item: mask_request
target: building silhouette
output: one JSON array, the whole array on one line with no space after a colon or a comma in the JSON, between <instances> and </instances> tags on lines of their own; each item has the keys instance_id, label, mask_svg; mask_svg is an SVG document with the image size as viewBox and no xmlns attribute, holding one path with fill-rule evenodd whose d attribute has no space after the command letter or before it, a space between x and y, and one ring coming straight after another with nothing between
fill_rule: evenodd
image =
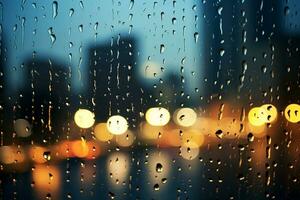
<instances>
[{"instance_id":1,"label":"building silhouette","mask_svg":"<svg viewBox=\"0 0 300 200\"><path fill-rule=\"evenodd\" d=\"M32 134L29 139L39 143L51 144L57 140L62 131L67 119L68 113L67 104L70 94L68 87L68 78L67 67L57 60L52 59L49 57L45 58L41 57L39 58L33 58L27 59L24 63L24 74L23 72L24 83L19 92L20 96L18 100L19 104L15 118L26 118L32 125Z\"/></svg>"},{"instance_id":2,"label":"building silhouette","mask_svg":"<svg viewBox=\"0 0 300 200\"><path fill-rule=\"evenodd\" d=\"M119 35L111 38L111 40L101 44L92 45L88 50L89 64L88 76L89 84L88 92L91 100L93 98L94 105L92 106L95 112L96 118L99 121L106 121L109 116L118 114L123 116L128 119L129 126L135 127L140 120L140 112L144 112L148 105L150 105L152 100L149 95L151 92L144 90L142 85L137 81L136 74L137 69L139 66L137 62L137 40L133 37L124 37Z\"/></svg>"}]
</instances>

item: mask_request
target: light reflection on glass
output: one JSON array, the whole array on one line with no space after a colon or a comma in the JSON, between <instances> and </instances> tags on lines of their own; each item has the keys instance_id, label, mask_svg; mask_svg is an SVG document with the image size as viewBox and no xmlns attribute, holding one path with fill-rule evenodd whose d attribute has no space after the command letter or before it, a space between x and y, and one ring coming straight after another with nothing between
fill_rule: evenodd
<instances>
[{"instance_id":1,"label":"light reflection on glass","mask_svg":"<svg viewBox=\"0 0 300 200\"><path fill-rule=\"evenodd\" d=\"M123 186L128 179L128 176L131 168L130 163L130 157L126 153L116 152L118 153L113 153L108 156L106 164L107 170L107 174L109 181L110 185L115 188L119 188Z\"/></svg>"},{"instance_id":2,"label":"light reflection on glass","mask_svg":"<svg viewBox=\"0 0 300 200\"><path fill-rule=\"evenodd\" d=\"M44 199L47 197L53 199L58 199L61 183L61 177L60 172L58 167L53 165L35 165L32 169L32 185L37 195L40 199Z\"/></svg>"},{"instance_id":3,"label":"light reflection on glass","mask_svg":"<svg viewBox=\"0 0 300 200\"><path fill-rule=\"evenodd\" d=\"M151 184L149 188L151 190L156 190L155 187L158 187L159 189L160 190L164 188L163 186L167 183L167 181L170 177L168 176L172 173L171 160L168 154L164 152L163 152L154 151L149 154L148 162L146 163L147 171L147 176L150 181Z\"/></svg>"}]
</instances>

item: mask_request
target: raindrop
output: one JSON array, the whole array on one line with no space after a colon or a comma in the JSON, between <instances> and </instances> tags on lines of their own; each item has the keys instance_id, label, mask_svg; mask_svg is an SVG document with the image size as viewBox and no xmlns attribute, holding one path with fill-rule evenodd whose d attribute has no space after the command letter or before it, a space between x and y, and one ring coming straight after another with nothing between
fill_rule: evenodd
<instances>
[{"instance_id":1,"label":"raindrop","mask_svg":"<svg viewBox=\"0 0 300 200\"><path fill-rule=\"evenodd\" d=\"M72 17L74 13L74 9L72 7L69 11L69 16Z\"/></svg>"},{"instance_id":2,"label":"raindrop","mask_svg":"<svg viewBox=\"0 0 300 200\"><path fill-rule=\"evenodd\" d=\"M223 7L218 7L218 11L217 9L219 15L221 15L223 10Z\"/></svg>"},{"instance_id":3,"label":"raindrop","mask_svg":"<svg viewBox=\"0 0 300 200\"><path fill-rule=\"evenodd\" d=\"M172 24L175 25L176 21L176 20L175 16L173 19L172 17Z\"/></svg>"},{"instance_id":4,"label":"raindrop","mask_svg":"<svg viewBox=\"0 0 300 200\"><path fill-rule=\"evenodd\" d=\"M159 186L159 184L155 184L154 186L154 190L157 191L160 189Z\"/></svg>"},{"instance_id":5,"label":"raindrop","mask_svg":"<svg viewBox=\"0 0 300 200\"><path fill-rule=\"evenodd\" d=\"M97 21L94 26L94 27L95 32L98 28L99 24Z\"/></svg>"},{"instance_id":6,"label":"raindrop","mask_svg":"<svg viewBox=\"0 0 300 200\"><path fill-rule=\"evenodd\" d=\"M245 178L243 174L240 174L236 177L241 181L243 181Z\"/></svg>"},{"instance_id":7,"label":"raindrop","mask_svg":"<svg viewBox=\"0 0 300 200\"><path fill-rule=\"evenodd\" d=\"M50 34L51 44L51 45L55 45L54 44L56 40L56 38L55 34Z\"/></svg>"},{"instance_id":8,"label":"raindrop","mask_svg":"<svg viewBox=\"0 0 300 200\"><path fill-rule=\"evenodd\" d=\"M225 50L224 49L220 49L220 56L223 56L225 54Z\"/></svg>"},{"instance_id":9,"label":"raindrop","mask_svg":"<svg viewBox=\"0 0 300 200\"><path fill-rule=\"evenodd\" d=\"M220 130L217 130L215 134L216 134L216 136L220 139L222 139L224 135L223 131L219 129Z\"/></svg>"},{"instance_id":10,"label":"raindrop","mask_svg":"<svg viewBox=\"0 0 300 200\"><path fill-rule=\"evenodd\" d=\"M43 153L43 155L44 159L48 161L51 160L51 152L49 151L47 151Z\"/></svg>"},{"instance_id":11,"label":"raindrop","mask_svg":"<svg viewBox=\"0 0 300 200\"><path fill-rule=\"evenodd\" d=\"M194 34L194 40L196 44L198 42L199 34L200 33L196 32Z\"/></svg>"},{"instance_id":12,"label":"raindrop","mask_svg":"<svg viewBox=\"0 0 300 200\"><path fill-rule=\"evenodd\" d=\"M254 140L254 135L251 133L249 133L247 137L249 142L253 142Z\"/></svg>"},{"instance_id":13,"label":"raindrop","mask_svg":"<svg viewBox=\"0 0 300 200\"><path fill-rule=\"evenodd\" d=\"M262 73L266 73L267 72L267 68L264 64L262 67L261 65L261 69Z\"/></svg>"},{"instance_id":14,"label":"raindrop","mask_svg":"<svg viewBox=\"0 0 300 200\"><path fill-rule=\"evenodd\" d=\"M83 25L82 24L78 26L79 31L82 32L83 32Z\"/></svg>"},{"instance_id":15,"label":"raindrop","mask_svg":"<svg viewBox=\"0 0 300 200\"><path fill-rule=\"evenodd\" d=\"M157 173L161 173L163 171L163 167L161 163L157 163L156 167L156 171Z\"/></svg>"},{"instance_id":16,"label":"raindrop","mask_svg":"<svg viewBox=\"0 0 300 200\"><path fill-rule=\"evenodd\" d=\"M58 2L56 1L55 0L52 4L52 16L54 20L57 16L58 14Z\"/></svg>"},{"instance_id":17,"label":"raindrop","mask_svg":"<svg viewBox=\"0 0 300 200\"><path fill-rule=\"evenodd\" d=\"M133 10L132 9L134 5L134 0L130 0L129 9L129 10Z\"/></svg>"},{"instance_id":18,"label":"raindrop","mask_svg":"<svg viewBox=\"0 0 300 200\"><path fill-rule=\"evenodd\" d=\"M285 16L289 15L290 10L288 6L287 5L284 9L284 14Z\"/></svg>"},{"instance_id":19,"label":"raindrop","mask_svg":"<svg viewBox=\"0 0 300 200\"><path fill-rule=\"evenodd\" d=\"M84 8L84 6L83 1L78 2L80 3L80 6L83 10Z\"/></svg>"},{"instance_id":20,"label":"raindrop","mask_svg":"<svg viewBox=\"0 0 300 200\"><path fill-rule=\"evenodd\" d=\"M49 173L49 179L52 180L53 180L53 174L51 173Z\"/></svg>"},{"instance_id":21,"label":"raindrop","mask_svg":"<svg viewBox=\"0 0 300 200\"><path fill-rule=\"evenodd\" d=\"M51 194L49 193L47 193L46 198L47 200L51 200Z\"/></svg>"},{"instance_id":22,"label":"raindrop","mask_svg":"<svg viewBox=\"0 0 300 200\"><path fill-rule=\"evenodd\" d=\"M164 53L165 49L165 45L163 44L161 44L160 47L160 53Z\"/></svg>"},{"instance_id":23,"label":"raindrop","mask_svg":"<svg viewBox=\"0 0 300 200\"><path fill-rule=\"evenodd\" d=\"M109 192L108 194L111 199L114 199L115 198L115 194L113 192Z\"/></svg>"}]
</instances>

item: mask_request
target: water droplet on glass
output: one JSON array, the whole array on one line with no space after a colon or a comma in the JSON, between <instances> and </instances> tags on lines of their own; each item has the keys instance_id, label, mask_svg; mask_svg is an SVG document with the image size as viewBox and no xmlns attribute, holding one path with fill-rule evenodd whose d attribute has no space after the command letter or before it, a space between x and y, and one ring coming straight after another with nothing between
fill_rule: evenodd
<instances>
[{"instance_id":1,"label":"water droplet on glass","mask_svg":"<svg viewBox=\"0 0 300 200\"><path fill-rule=\"evenodd\" d=\"M161 173L163 171L163 167L161 163L157 163L156 166L156 172Z\"/></svg>"},{"instance_id":2,"label":"water droplet on glass","mask_svg":"<svg viewBox=\"0 0 300 200\"><path fill-rule=\"evenodd\" d=\"M222 130L218 129L220 130L215 131L217 132L215 133L218 138L222 139L224 134Z\"/></svg>"},{"instance_id":3,"label":"water droplet on glass","mask_svg":"<svg viewBox=\"0 0 300 200\"><path fill-rule=\"evenodd\" d=\"M58 2L56 1L55 0L52 4L52 16L54 20L57 16L58 14Z\"/></svg>"},{"instance_id":4,"label":"water droplet on glass","mask_svg":"<svg viewBox=\"0 0 300 200\"><path fill-rule=\"evenodd\" d=\"M172 23L174 26L176 22L176 18L174 16L172 19Z\"/></svg>"},{"instance_id":5,"label":"water droplet on glass","mask_svg":"<svg viewBox=\"0 0 300 200\"><path fill-rule=\"evenodd\" d=\"M155 184L153 188L154 188L155 191L157 191L161 188L159 188L159 184Z\"/></svg>"},{"instance_id":6,"label":"water droplet on glass","mask_svg":"<svg viewBox=\"0 0 300 200\"><path fill-rule=\"evenodd\" d=\"M51 45L55 45L54 44L56 40L56 38L55 34L50 34L51 44Z\"/></svg>"},{"instance_id":7,"label":"water droplet on glass","mask_svg":"<svg viewBox=\"0 0 300 200\"><path fill-rule=\"evenodd\" d=\"M134 0L130 0L129 9L129 10L133 10L132 9L134 5Z\"/></svg>"},{"instance_id":8,"label":"water droplet on glass","mask_svg":"<svg viewBox=\"0 0 300 200\"><path fill-rule=\"evenodd\" d=\"M223 7L218 7L218 11L217 9L219 15L221 15L223 10Z\"/></svg>"},{"instance_id":9,"label":"water droplet on glass","mask_svg":"<svg viewBox=\"0 0 300 200\"><path fill-rule=\"evenodd\" d=\"M83 1L78 2L80 3L80 6L83 10L84 8L84 6Z\"/></svg>"},{"instance_id":10,"label":"water droplet on glass","mask_svg":"<svg viewBox=\"0 0 300 200\"><path fill-rule=\"evenodd\" d=\"M74 13L74 9L72 7L69 11L69 16L72 17Z\"/></svg>"},{"instance_id":11,"label":"water droplet on glass","mask_svg":"<svg viewBox=\"0 0 300 200\"><path fill-rule=\"evenodd\" d=\"M199 34L200 33L196 32L194 34L194 40L196 44L198 42Z\"/></svg>"},{"instance_id":12,"label":"water droplet on glass","mask_svg":"<svg viewBox=\"0 0 300 200\"><path fill-rule=\"evenodd\" d=\"M48 161L51 160L51 152L49 151L47 151L43 153L43 155L44 159Z\"/></svg>"},{"instance_id":13,"label":"water droplet on glass","mask_svg":"<svg viewBox=\"0 0 300 200\"><path fill-rule=\"evenodd\" d=\"M165 49L165 45L163 44L161 44L160 47L160 53L164 53Z\"/></svg>"},{"instance_id":14,"label":"water droplet on glass","mask_svg":"<svg viewBox=\"0 0 300 200\"><path fill-rule=\"evenodd\" d=\"M284 14L285 16L289 15L290 10L288 6L287 5L284 9Z\"/></svg>"},{"instance_id":15,"label":"water droplet on glass","mask_svg":"<svg viewBox=\"0 0 300 200\"><path fill-rule=\"evenodd\" d=\"M220 49L220 56L223 56L225 54L225 50L224 49Z\"/></svg>"},{"instance_id":16,"label":"water droplet on glass","mask_svg":"<svg viewBox=\"0 0 300 200\"><path fill-rule=\"evenodd\" d=\"M78 26L79 31L82 32L83 32L83 25L82 24Z\"/></svg>"}]
</instances>

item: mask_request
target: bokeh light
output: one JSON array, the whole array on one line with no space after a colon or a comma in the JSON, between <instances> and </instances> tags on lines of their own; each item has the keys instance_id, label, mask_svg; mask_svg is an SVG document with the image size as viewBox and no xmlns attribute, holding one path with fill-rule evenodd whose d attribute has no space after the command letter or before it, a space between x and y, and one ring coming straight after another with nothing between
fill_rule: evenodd
<instances>
[{"instance_id":1,"label":"bokeh light","mask_svg":"<svg viewBox=\"0 0 300 200\"><path fill-rule=\"evenodd\" d=\"M195 124L195 123L197 119L197 115L195 111L193 109L189 108L180 108L175 111L173 115L173 121L178 125L184 127L189 127Z\"/></svg>"},{"instance_id":2,"label":"bokeh light","mask_svg":"<svg viewBox=\"0 0 300 200\"><path fill-rule=\"evenodd\" d=\"M118 115L113 115L115 116L111 116L107 121L107 130L111 133L115 135L120 135L126 132L128 128L128 123L126 119L122 116Z\"/></svg>"},{"instance_id":3,"label":"bokeh light","mask_svg":"<svg viewBox=\"0 0 300 200\"><path fill-rule=\"evenodd\" d=\"M130 158L127 154L119 152L118 153L114 153L109 156L107 160L107 175L109 176L109 180L110 184L116 187L119 187L123 185L121 183L125 182L128 179L128 175L131 167L130 164Z\"/></svg>"},{"instance_id":4,"label":"bokeh light","mask_svg":"<svg viewBox=\"0 0 300 200\"><path fill-rule=\"evenodd\" d=\"M285 117L288 121L292 123L296 123L300 121L300 105L296 104L291 104L289 105L288 105L285 109L284 113Z\"/></svg>"},{"instance_id":5,"label":"bokeh light","mask_svg":"<svg viewBox=\"0 0 300 200\"><path fill-rule=\"evenodd\" d=\"M32 168L32 178L34 185L33 184L35 191L39 197L41 199L45 198L47 195L51 194L52 199L58 199L58 193L60 188L61 182L61 176L58 167L50 165L37 165Z\"/></svg>"},{"instance_id":6,"label":"bokeh light","mask_svg":"<svg viewBox=\"0 0 300 200\"><path fill-rule=\"evenodd\" d=\"M73 153L76 157L83 158L88 156L89 150L88 146L86 141L82 139L83 140L77 140L72 142L72 144L71 149Z\"/></svg>"},{"instance_id":7,"label":"bokeh light","mask_svg":"<svg viewBox=\"0 0 300 200\"><path fill-rule=\"evenodd\" d=\"M0 149L0 162L4 164L15 164L22 163L25 159L25 154L23 149L15 146L1 146Z\"/></svg>"},{"instance_id":8,"label":"bokeh light","mask_svg":"<svg viewBox=\"0 0 300 200\"><path fill-rule=\"evenodd\" d=\"M159 138L159 135L164 133L164 127L154 126L150 125L149 123L143 122L140 125L140 133L141 133L140 135L142 139L153 140L155 140Z\"/></svg>"},{"instance_id":9,"label":"bokeh light","mask_svg":"<svg viewBox=\"0 0 300 200\"><path fill-rule=\"evenodd\" d=\"M187 160L191 160L195 159L198 155L199 153L199 149L198 145L194 142L190 141L191 142L185 142L180 148L180 154L183 158Z\"/></svg>"},{"instance_id":10,"label":"bokeh light","mask_svg":"<svg viewBox=\"0 0 300 200\"><path fill-rule=\"evenodd\" d=\"M255 126L260 126L264 124L265 123L264 110L263 108L259 107L255 107L251 109L248 114L248 119L251 124Z\"/></svg>"},{"instance_id":11,"label":"bokeh light","mask_svg":"<svg viewBox=\"0 0 300 200\"><path fill-rule=\"evenodd\" d=\"M171 160L168 154L163 152L162 152L155 151L150 153L147 164L147 175L149 179L151 184L153 185L161 182L163 178L168 179L170 174L172 173L172 167L170 166L171 162Z\"/></svg>"},{"instance_id":12,"label":"bokeh light","mask_svg":"<svg viewBox=\"0 0 300 200\"><path fill-rule=\"evenodd\" d=\"M128 147L132 145L136 138L136 137L133 133L132 131L128 130L123 134L121 135L116 135L116 143L121 146L124 147Z\"/></svg>"},{"instance_id":13,"label":"bokeh light","mask_svg":"<svg viewBox=\"0 0 300 200\"><path fill-rule=\"evenodd\" d=\"M204 142L204 135L197 130L185 130L187 131L183 131L181 138L181 145L184 145L190 143L190 142L196 145L198 146L196 147L200 147Z\"/></svg>"},{"instance_id":14,"label":"bokeh light","mask_svg":"<svg viewBox=\"0 0 300 200\"><path fill-rule=\"evenodd\" d=\"M94 120L95 114L90 111L86 109L80 109L75 113L74 118L74 120L76 124L78 127L86 129L92 127L95 122L95 118Z\"/></svg>"},{"instance_id":15,"label":"bokeh light","mask_svg":"<svg viewBox=\"0 0 300 200\"><path fill-rule=\"evenodd\" d=\"M29 155L33 162L41 164L46 162L50 160L51 159L50 155L48 155L50 151L46 147L36 146L32 146L29 150Z\"/></svg>"},{"instance_id":16,"label":"bokeh light","mask_svg":"<svg viewBox=\"0 0 300 200\"><path fill-rule=\"evenodd\" d=\"M270 104L264 104L266 105L262 105L261 108L264 109L265 117L265 122L270 123L274 122L277 118L278 112L277 113L277 109L274 105Z\"/></svg>"},{"instance_id":17,"label":"bokeh light","mask_svg":"<svg viewBox=\"0 0 300 200\"><path fill-rule=\"evenodd\" d=\"M110 140L115 136L109 132L107 128L107 124L105 123L100 123L96 125L94 129L94 134L97 139L103 142L106 142Z\"/></svg>"},{"instance_id":18,"label":"bokeh light","mask_svg":"<svg viewBox=\"0 0 300 200\"><path fill-rule=\"evenodd\" d=\"M155 107L147 110L146 115L146 120L150 125L155 126L163 126L167 124L169 122L170 118L170 114L168 110L162 107Z\"/></svg>"}]
</instances>

